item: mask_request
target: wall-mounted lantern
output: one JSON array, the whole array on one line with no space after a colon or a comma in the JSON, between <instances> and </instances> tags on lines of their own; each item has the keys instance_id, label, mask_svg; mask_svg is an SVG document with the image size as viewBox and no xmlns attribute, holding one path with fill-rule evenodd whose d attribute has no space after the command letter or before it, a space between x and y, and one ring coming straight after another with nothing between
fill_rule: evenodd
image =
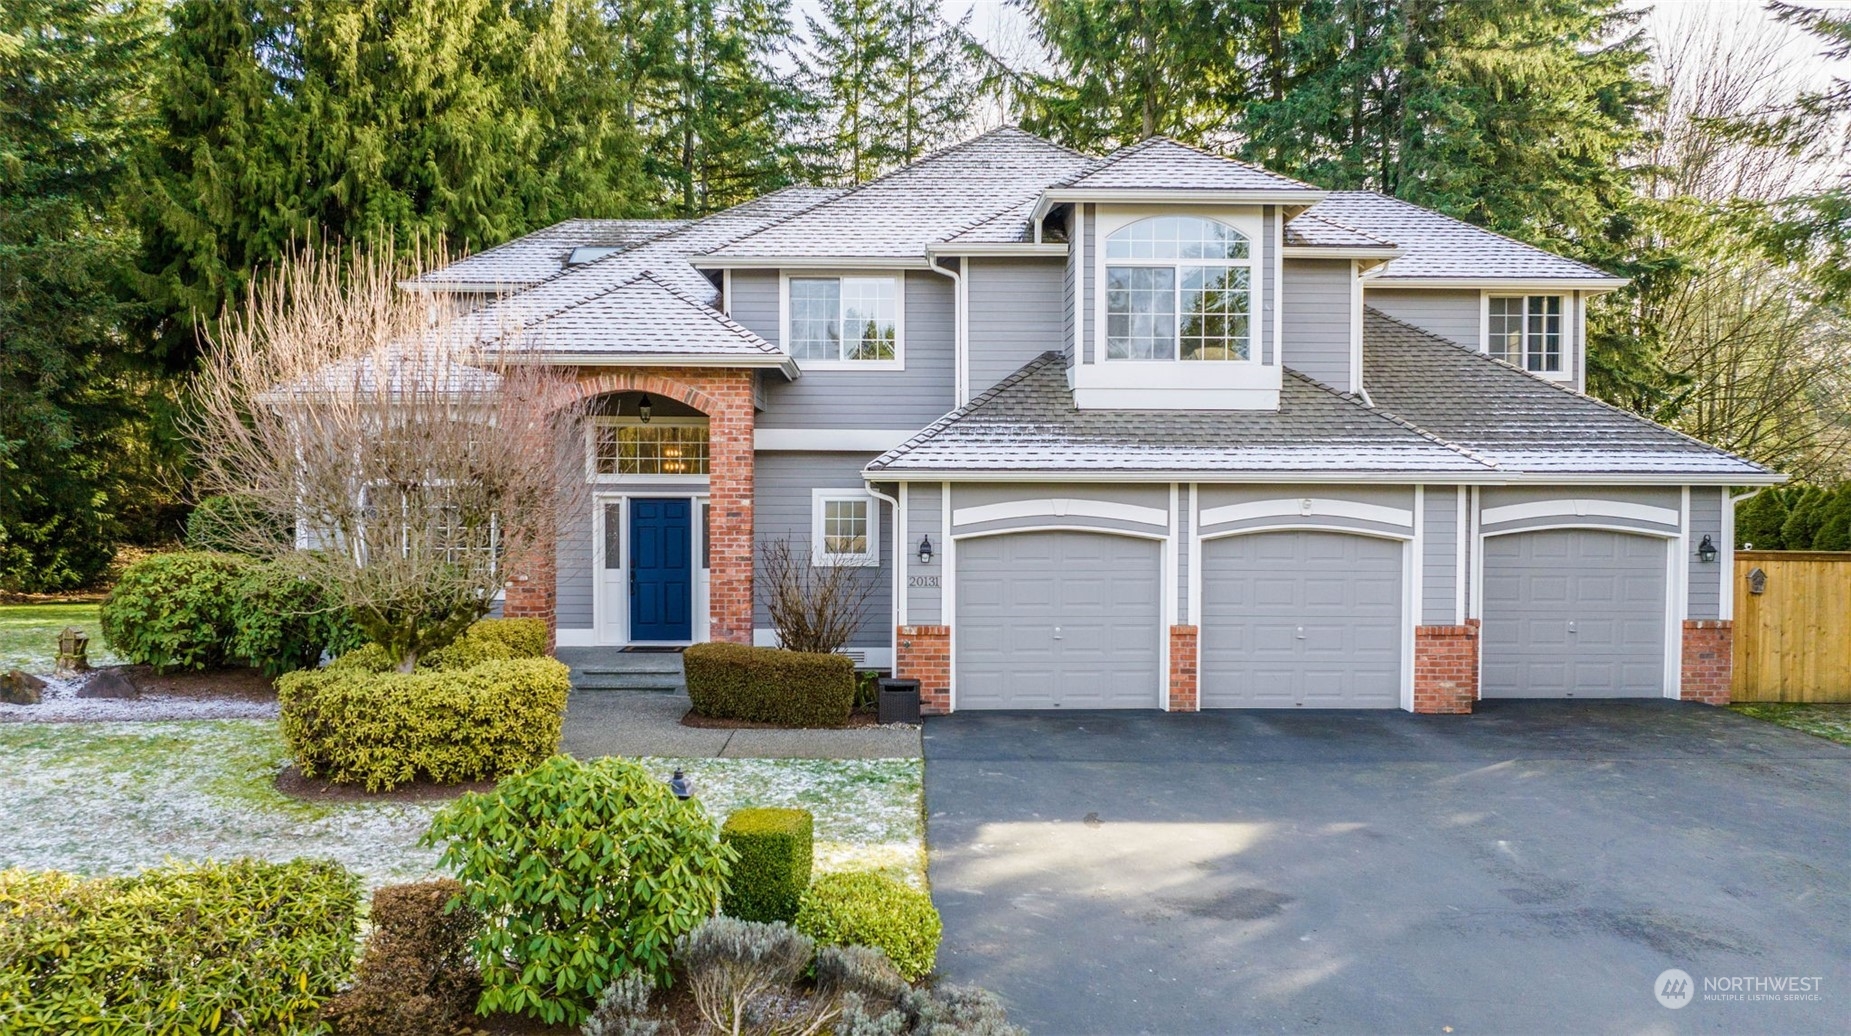
<instances>
[{"instance_id":1,"label":"wall-mounted lantern","mask_svg":"<svg viewBox=\"0 0 1851 1036\"><path fill-rule=\"evenodd\" d=\"M918 560L923 564L931 564L934 556L934 549L928 535L922 535L917 552Z\"/></svg>"},{"instance_id":2,"label":"wall-mounted lantern","mask_svg":"<svg viewBox=\"0 0 1851 1036\"><path fill-rule=\"evenodd\" d=\"M647 424L651 421L652 405L650 398L647 394L643 394L640 398L638 406L638 415L641 423Z\"/></svg>"},{"instance_id":3,"label":"wall-mounted lantern","mask_svg":"<svg viewBox=\"0 0 1851 1036\"><path fill-rule=\"evenodd\" d=\"M1720 552L1710 536L1706 534L1702 538L1697 548L1697 557L1701 563L1712 563L1716 561Z\"/></svg>"},{"instance_id":4,"label":"wall-mounted lantern","mask_svg":"<svg viewBox=\"0 0 1851 1036\"><path fill-rule=\"evenodd\" d=\"M1764 594L1766 588L1767 576L1765 571L1759 567L1751 569L1747 576L1750 593L1756 595Z\"/></svg>"}]
</instances>

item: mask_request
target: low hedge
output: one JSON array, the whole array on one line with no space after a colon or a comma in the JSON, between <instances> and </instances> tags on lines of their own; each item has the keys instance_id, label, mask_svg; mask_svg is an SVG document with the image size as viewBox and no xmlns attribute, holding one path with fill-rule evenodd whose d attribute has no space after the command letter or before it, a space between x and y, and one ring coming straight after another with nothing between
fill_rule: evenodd
<instances>
[{"instance_id":1,"label":"low hedge","mask_svg":"<svg viewBox=\"0 0 1851 1036\"><path fill-rule=\"evenodd\" d=\"M793 728L842 726L848 721L857 687L853 663L846 655L792 652L780 649L714 642L694 645L684 652L685 679L694 712L705 717L767 723Z\"/></svg>"},{"instance_id":2,"label":"low hedge","mask_svg":"<svg viewBox=\"0 0 1851 1036\"><path fill-rule=\"evenodd\" d=\"M127 877L88 879L56 872L0 871L0 1030L18 1034L115 1033L305 1033L317 1031L322 1004L349 978L357 943L361 890L358 879L334 862L298 860L284 865L241 859L232 863L170 866Z\"/></svg>"},{"instance_id":3,"label":"low hedge","mask_svg":"<svg viewBox=\"0 0 1851 1036\"><path fill-rule=\"evenodd\" d=\"M814 826L812 813L804 809L750 808L732 812L721 827L721 839L739 854L722 903L722 913L738 919L757 922L792 922L796 917L803 894L810 882L814 850Z\"/></svg>"},{"instance_id":4,"label":"low hedge","mask_svg":"<svg viewBox=\"0 0 1851 1036\"><path fill-rule=\"evenodd\" d=\"M232 554L191 551L153 555L129 566L101 605L100 617L103 636L114 653L131 662L149 665L159 671L215 668L226 664L236 631L233 610L235 584L250 566L248 559Z\"/></svg>"},{"instance_id":5,"label":"low hedge","mask_svg":"<svg viewBox=\"0 0 1851 1036\"><path fill-rule=\"evenodd\" d=\"M278 681L282 734L305 777L363 785L370 791L387 790L418 779L447 783L500 778L530 770L557 750L570 683L568 667L552 658L498 660L464 669L396 673L334 667L288 674Z\"/></svg>"},{"instance_id":6,"label":"low hedge","mask_svg":"<svg viewBox=\"0 0 1851 1036\"><path fill-rule=\"evenodd\" d=\"M826 874L818 878L804 896L794 926L823 945L863 945L881 949L908 981L917 981L932 971L942 933L942 922L928 894L875 871Z\"/></svg>"}]
</instances>

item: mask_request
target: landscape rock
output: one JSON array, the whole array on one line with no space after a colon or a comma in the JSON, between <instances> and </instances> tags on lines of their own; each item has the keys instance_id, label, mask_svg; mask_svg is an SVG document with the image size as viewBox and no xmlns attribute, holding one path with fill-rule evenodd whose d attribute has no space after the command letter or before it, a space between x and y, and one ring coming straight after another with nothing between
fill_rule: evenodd
<instances>
[{"instance_id":1,"label":"landscape rock","mask_svg":"<svg viewBox=\"0 0 1851 1036\"><path fill-rule=\"evenodd\" d=\"M96 670L93 675L77 689L76 697L84 699L116 699L131 700L140 698L140 690L124 673L119 667L108 667Z\"/></svg>"},{"instance_id":2,"label":"landscape rock","mask_svg":"<svg viewBox=\"0 0 1851 1036\"><path fill-rule=\"evenodd\" d=\"M40 703L45 686L44 680L14 668L0 676L0 702L15 705L36 705Z\"/></svg>"}]
</instances>

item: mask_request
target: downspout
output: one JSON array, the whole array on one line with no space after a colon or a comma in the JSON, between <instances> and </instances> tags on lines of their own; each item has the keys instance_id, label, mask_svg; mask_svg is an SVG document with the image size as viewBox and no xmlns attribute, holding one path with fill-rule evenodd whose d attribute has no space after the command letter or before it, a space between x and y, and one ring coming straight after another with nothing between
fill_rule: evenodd
<instances>
[{"instance_id":1,"label":"downspout","mask_svg":"<svg viewBox=\"0 0 1851 1036\"><path fill-rule=\"evenodd\" d=\"M903 510L898 499L877 489L874 482L864 479L864 485L870 495L891 505L894 517L893 524L892 547L894 562L893 587L888 626L891 648L896 654L890 664L897 666L897 635L901 614L904 608L906 580L907 535Z\"/></svg>"},{"instance_id":2,"label":"downspout","mask_svg":"<svg viewBox=\"0 0 1851 1036\"><path fill-rule=\"evenodd\" d=\"M1723 527L1721 534L1723 541L1719 560L1723 561L1721 576L1722 582L1719 600L1719 618L1733 621L1735 580L1734 576L1735 532L1735 521L1736 509L1739 504L1753 498L1769 487L1756 487L1740 495L1730 495L1726 499L1728 505L1722 517Z\"/></svg>"},{"instance_id":3,"label":"downspout","mask_svg":"<svg viewBox=\"0 0 1851 1036\"><path fill-rule=\"evenodd\" d=\"M966 282L962 275L962 267L966 259L958 257L958 270L953 270L940 264L935 253L927 250L928 267L931 271L946 277L953 281L954 301L954 409L967 403L970 397L969 386Z\"/></svg>"}]
</instances>

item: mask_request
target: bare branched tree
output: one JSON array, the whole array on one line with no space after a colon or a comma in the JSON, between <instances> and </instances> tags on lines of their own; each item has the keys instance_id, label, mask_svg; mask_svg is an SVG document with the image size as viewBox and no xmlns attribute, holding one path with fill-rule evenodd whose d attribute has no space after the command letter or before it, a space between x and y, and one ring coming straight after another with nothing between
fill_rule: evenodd
<instances>
[{"instance_id":1,"label":"bare branched tree","mask_svg":"<svg viewBox=\"0 0 1851 1036\"><path fill-rule=\"evenodd\" d=\"M508 559L550 548L552 523L585 483L562 470L554 445L574 397L570 373L530 361L517 328L486 335L461 300L403 290L399 280L438 256L320 249L289 257L219 324L195 383L195 431L207 489L237 496L274 515L293 517L294 541L279 543L265 522L227 531L232 543L247 553L284 558L317 584L406 670L486 613L507 577Z\"/></svg>"},{"instance_id":2,"label":"bare branched tree","mask_svg":"<svg viewBox=\"0 0 1851 1036\"><path fill-rule=\"evenodd\" d=\"M771 624L784 648L804 652L832 653L846 646L864 620L875 588L870 569L851 565L814 565L809 550L788 537L761 542L759 549L758 592L769 613Z\"/></svg>"}]
</instances>

